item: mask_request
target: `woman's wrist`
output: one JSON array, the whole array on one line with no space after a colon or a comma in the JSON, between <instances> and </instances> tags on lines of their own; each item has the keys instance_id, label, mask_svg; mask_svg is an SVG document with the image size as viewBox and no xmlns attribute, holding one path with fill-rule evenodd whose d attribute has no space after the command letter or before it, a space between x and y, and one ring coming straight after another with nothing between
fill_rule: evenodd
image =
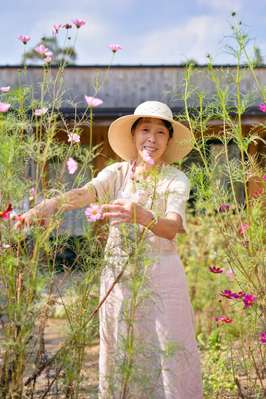
<instances>
[{"instance_id":1,"label":"woman's wrist","mask_svg":"<svg viewBox=\"0 0 266 399\"><path fill-rule=\"evenodd\" d=\"M157 224L159 220L158 216L151 210L145 210L145 212L142 225L148 228L150 228Z\"/></svg>"}]
</instances>

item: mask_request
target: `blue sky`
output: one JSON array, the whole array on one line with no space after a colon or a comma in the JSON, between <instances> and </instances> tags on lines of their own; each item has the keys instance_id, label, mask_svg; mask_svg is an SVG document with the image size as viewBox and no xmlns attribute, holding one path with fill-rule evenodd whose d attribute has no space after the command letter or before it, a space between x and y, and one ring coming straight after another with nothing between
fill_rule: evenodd
<instances>
[{"instance_id":1,"label":"blue sky","mask_svg":"<svg viewBox=\"0 0 266 399\"><path fill-rule=\"evenodd\" d=\"M81 18L86 20L86 25L80 29L75 47L78 54L77 64L109 64L111 55L107 45L112 42L121 44L123 50L115 55L114 64L177 64L191 58L195 59L200 63L206 63L206 54L211 54L215 63L233 63L233 59L224 49L231 33L230 26L232 19L230 15L232 11L236 11L251 39L250 48L254 45L260 47L266 63L266 0L106 0L8 0L1 9L0 40L0 65L19 63L23 49L16 37L21 34L26 34L32 37L29 46L36 45L42 35L50 35L52 24L57 23L65 23L75 18ZM61 33L60 42L64 40Z\"/></svg>"}]
</instances>

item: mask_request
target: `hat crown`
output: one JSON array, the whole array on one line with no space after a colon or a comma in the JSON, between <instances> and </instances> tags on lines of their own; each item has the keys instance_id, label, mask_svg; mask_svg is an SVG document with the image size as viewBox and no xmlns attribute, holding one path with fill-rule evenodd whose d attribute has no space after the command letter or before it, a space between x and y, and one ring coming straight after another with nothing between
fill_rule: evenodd
<instances>
[{"instance_id":1,"label":"hat crown","mask_svg":"<svg viewBox=\"0 0 266 399\"><path fill-rule=\"evenodd\" d=\"M142 103L135 109L134 114L134 115L143 116L153 116L157 118L165 119L170 120L168 119L173 119L173 115L171 110L166 104L156 101L147 101L143 103Z\"/></svg>"}]
</instances>

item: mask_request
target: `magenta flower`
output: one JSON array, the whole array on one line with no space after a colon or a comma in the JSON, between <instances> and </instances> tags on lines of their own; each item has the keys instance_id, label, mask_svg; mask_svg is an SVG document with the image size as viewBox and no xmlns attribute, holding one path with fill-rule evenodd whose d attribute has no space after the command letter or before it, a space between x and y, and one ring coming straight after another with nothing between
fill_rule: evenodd
<instances>
[{"instance_id":1,"label":"magenta flower","mask_svg":"<svg viewBox=\"0 0 266 399\"><path fill-rule=\"evenodd\" d=\"M218 322L227 323L225 324L232 323L233 320L228 317L223 315L223 316L216 317L215 320Z\"/></svg>"},{"instance_id":2,"label":"magenta flower","mask_svg":"<svg viewBox=\"0 0 266 399\"><path fill-rule=\"evenodd\" d=\"M62 24L54 24L52 28L52 32L54 36L55 35L58 34L60 29L62 26Z\"/></svg>"},{"instance_id":3,"label":"magenta flower","mask_svg":"<svg viewBox=\"0 0 266 399\"><path fill-rule=\"evenodd\" d=\"M68 136L68 142L75 143L79 143L80 141L80 136L77 134L73 133L69 133Z\"/></svg>"},{"instance_id":4,"label":"magenta flower","mask_svg":"<svg viewBox=\"0 0 266 399\"><path fill-rule=\"evenodd\" d=\"M266 181L266 175L265 175L261 178L264 178L262 179Z\"/></svg>"},{"instance_id":5,"label":"magenta flower","mask_svg":"<svg viewBox=\"0 0 266 399\"><path fill-rule=\"evenodd\" d=\"M103 211L101 206L97 204L91 204L91 206L87 208L86 207L85 214L86 216L90 222L95 222L95 221L103 219Z\"/></svg>"},{"instance_id":6,"label":"magenta flower","mask_svg":"<svg viewBox=\"0 0 266 399\"><path fill-rule=\"evenodd\" d=\"M27 43L31 38L30 36L26 35L21 35L18 37L18 41L19 39L25 46Z\"/></svg>"},{"instance_id":7,"label":"magenta flower","mask_svg":"<svg viewBox=\"0 0 266 399\"><path fill-rule=\"evenodd\" d=\"M67 168L70 175L71 173L71 175L75 173L78 167L78 165L76 161L71 157L67 160Z\"/></svg>"},{"instance_id":8,"label":"magenta flower","mask_svg":"<svg viewBox=\"0 0 266 399\"><path fill-rule=\"evenodd\" d=\"M229 211L230 207L230 204L224 203L220 205L219 208L219 212L222 213Z\"/></svg>"},{"instance_id":9,"label":"magenta flower","mask_svg":"<svg viewBox=\"0 0 266 399\"><path fill-rule=\"evenodd\" d=\"M237 299L242 298L245 294L244 292L240 291L237 293L235 293L230 290L225 290L221 292L220 295L225 297L229 299Z\"/></svg>"},{"instance_id":10,"label":"magenta flower","mask_svg":"<svg viewBox=\"0 0 266 399\"><path fill-rule=\"evenodd\" d=\"M223 273L223 269L220 268L215 266L211 266L210 268L209 266L209 270L213 273L220 274L218 273Z\"/></svg>"},{"instance_id":11,"label":"magenta flower","mask_svg":"<svg viewBox=\"0 0 266 399\"><path fill-rule=\"evenodd\" d=\"M74 19L76 20L72 20L73 23L78 29L87 23L83 20L81 19Z\"/></svg>"},{"instance_id":12,"label":"magenta flower","mask_svg":"<svg viewBox=\"0 0 266 399\"><path fill-rule=\"evenodd\" d=\"M266 112L266 104L265 103L261 103L260 105L259 103L259 107L260 111L265 112Z\"/></svg>"},{"instance_id":13,"label":"magenta flower","mask_svg":"<svg viewBox=\"0 0 266 399\"><path fill-rule=\"evenodd\" d=\"M93 97L87 96L86 95L84 96L88 106L92 108L96 107L102 104L104 102L101 99Z\"/></svg>"},{"instance_id":14,"label":"magenta flower","mask_svg":"<svg viewBox=\"0 0 266 399\"><path fill-rule=\"evenodd\" d=\"M10 86L6 86L4 87L0 87L0 92L5 93L9 92L10 88Z\"/></svg>"},{"instance_id":15,"label":"magenta flower","mask_svg":"<svg viewBox=\"0 0 266 399\"><path fill-rule=\"evenodd\" d=\"M245 294L243 297L244 307L245 308L251 307L254 303L256 301L256 297L253 295L249 294Z\"/></svg>"},{"instance_id":16,"label":"magenta flower","mask_svg":"<svg viewBox=\"0 0 266 399\"><path fill-rule=\"evenodd\" d=\"M44 107L43 108L37 109L34 111L34 115L37 116L41 116L47 113L48 109L49 108Z\"/></svg>"},{"instance_id":17,"label":"magenta flower","mask_svg":"<svg viewBox=\"0 0 266 399\"><path fill-rule=\"evenodd\" d=\"M8 220L10 216L10 214L13 209L12 204L9 204L7 208L3 211L0 211L0 218L2 218L4 220Z\"/></svg>"},{"instance_id":18,"label":"magenta flower","mask_svg":"<svg viewBox=\"0 0 266 399\"><path fill-rule=\"evenodd\" d=\"M118 44L109 44L108 47L113 51L111 52L115 53L123 48Z\"/></svg>"},{"instance_id":19,"label":"magenta flower","mask_svg":"<svg viewBox=\"0 0 266 399\"><path fill-rule=\"evenodd\" d=\"M260 341L262 344L266 344L266 331L264 331L260 333Z\"/></svg>"},{"instance_id":20,"label":"magenta flower","mask_svg":"<svg viewBox=\"0 0 266 399\"><path fill-rule=\"evenodd\" d=\"M0 113L4 113L8 111L11 105L12 104L4 103L0 102Z\"/></svg>"},{"instance_id":21,"label":"magenta flower","mask_svg":"<svg viewBox=\"0 0 266 399\"><path fill-rule=\"evenodd\" d=\"M42 55L46 55L46 53L50 50L42 44L41 44L34 49L38 54Z\"/></svg>"},{"instance_id":22,"label":"magenta flower","mask_svg":"<svg viewBox=\"0 0 266 399\"><path fill-rule=\"evenodd\" d=\"M242 235L244 235L247 230L248 230L249 226L247 223L241 223L239 230L239 234Z\"/></svg>"},{"instance_id":23,"label":"magenta flower","mask_svg":"<svg viewBox=\"0 0 266 399\"><path fill-rule=\"evenodd\" d=\"M154 165L155 163L155 162L152 158L148 152L149 151L143 150L142 155L144 161L150 165Z\"/></svg>"}]
</instances>

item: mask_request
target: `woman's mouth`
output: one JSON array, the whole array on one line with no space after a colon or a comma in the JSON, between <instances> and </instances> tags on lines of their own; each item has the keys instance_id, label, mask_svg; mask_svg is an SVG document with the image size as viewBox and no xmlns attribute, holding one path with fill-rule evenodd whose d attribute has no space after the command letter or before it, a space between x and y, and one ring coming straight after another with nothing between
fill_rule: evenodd
<instances>
[{"instance_id":1,"label":"woman's mouth","mask_svg":"<svg viewBox=\"0 0 266 399\"><path fill-rule=\"evenodd\" d=\"M157 149L158 148L147 146L143 146L143 150L150 154L154 153Z\"/></svg>"}]
</instances>

